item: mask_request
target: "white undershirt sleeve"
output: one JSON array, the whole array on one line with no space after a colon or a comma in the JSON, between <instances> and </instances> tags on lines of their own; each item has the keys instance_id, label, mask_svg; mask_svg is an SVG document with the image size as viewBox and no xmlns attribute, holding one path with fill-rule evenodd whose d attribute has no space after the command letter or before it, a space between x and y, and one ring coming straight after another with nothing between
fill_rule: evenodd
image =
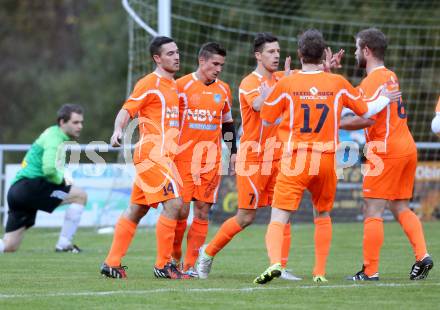
<instances>
[{"instance_id":1,"label":"white undershirt sleeve","mask_svg":"<svg viewBox=\"0 0 440 310\"><path fill-rule=\"evenodd\" d=\"M376 99L368 103L368 111L364 114L361 117L366 119L371 117L383 110L390 102L390 99L384 96L380 96Z\"/></svg>"}]
</instances>

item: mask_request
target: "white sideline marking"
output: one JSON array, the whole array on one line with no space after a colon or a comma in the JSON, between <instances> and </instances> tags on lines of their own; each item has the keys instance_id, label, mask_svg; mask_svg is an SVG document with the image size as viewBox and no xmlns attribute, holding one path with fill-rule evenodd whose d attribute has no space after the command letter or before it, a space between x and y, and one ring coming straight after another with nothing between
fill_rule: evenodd
<instances>
[{"instance_id":1,"label":"white sideline marking","mask_svg":"<svg viewBox=\"0 0 440 310\"><path fill-rule=\"evenodd\" d=\"M332 285L310 285L294 286L272 287L264 287L260 286L239 288L197 288L183 289L167 288L147 290L128 290L108 291L86 292L67 292L40 294L0 294L0 299L19 298L57 297L93 296L103 296L123 294L139 295L146 294L166 293L177 292L187 293L196 292L250 292L264 290L275 290L298 289L328 289L351 288L360 288L364 287L368 288L375 287L399 287L422 286L440 286L440 283L431 283L427 284L413 283L403 284L405 283L380 283L372 285L368 284L366 285L362 284Z\"/></svg>"}]
</instances>

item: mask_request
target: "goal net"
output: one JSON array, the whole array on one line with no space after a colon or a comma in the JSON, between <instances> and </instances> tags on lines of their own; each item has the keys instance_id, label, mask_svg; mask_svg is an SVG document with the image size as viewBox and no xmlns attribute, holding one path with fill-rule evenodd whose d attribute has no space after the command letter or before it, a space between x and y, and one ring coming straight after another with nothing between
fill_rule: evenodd
<instances>
[{"instance_id":1,"label":"goal net","mask_svg":"<svg viewBox=\"0 0 440 310\"><path fill-rule=\"evenodd\" d=\"M343 74L355 85L359 85L364 73L356 67L354 55L355 48L354 35L361 30L370 27L377 27L387 35L389 42L386 58L386 66L396 72L400 82L411 131L418 145L419 159L413 205L425 219L435 218L440 198L439 191L440 171L438 138L431 133L430 126L440 89L440 23L440 8L437 1L407 0L321 1L317 0L301 1L277 0L247 1L217 0L204 1L198 0L173 0L172 5L172 36L178 44L181 54L181 69L178 76L194 71L197 65L197 51L202 44L209 41L218 41L227 48L228 55L221 79L229 83L234 94L233 112L237 125L241 122L237 97L239 84L242 78L254 69L255 61L251 51L254 35L258 32L271 32L279 38L283 57L292 55L292 68L299 68L299 63L296 57L297 37L304 29L315 28L322 32L328 44L334 51L345 49L343 68L336 72ZM154 35L129 14L129 59L128 92L140 77L153 69L147 45ZM340 182L334 213L337 220L357 218L360 213L361 197L361 176L358 166L345 170L346 178ZM128 5L141 21L153 29L157 29L157 19L158 9L156 0L126 0ZM228 181L223 191L224 197L217 207L220 213L235 212L236 202L233 196L235 189L233 182ZM304 211L304 217L310 217L310 211ZM311 204L305 198L303 204Z\"/></svg>"}]
</instances>

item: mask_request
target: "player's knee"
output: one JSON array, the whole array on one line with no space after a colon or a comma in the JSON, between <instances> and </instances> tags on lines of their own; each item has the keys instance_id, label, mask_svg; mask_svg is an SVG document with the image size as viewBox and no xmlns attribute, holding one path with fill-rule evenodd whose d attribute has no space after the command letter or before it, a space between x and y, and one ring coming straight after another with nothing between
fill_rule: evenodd
<instances>
[{"instance_id":1,"label":"player's knee","mask_svg":"<svg viewBox=\"0 0 440 310\"><path fill-rule=\"evenodd\" d=\"M379 217L381 217L383 212L383 210L384 209L370 206L369 207L365 206L363 210L363 212L364 218Z\"/></svg>"},{"instance_id":2,"label":"player's knee","mask_svg":"<svg viewBox=\"0 0 440 310\"><path fill-rule=\"evenodd\" d=\"M169 200L165 202L163 202L163 206L164 210L175 210L179 211L183 208L183 204L182 200L178 198L174 198L174 199Z\"/></svg>"},{"instance_id":3,"label":"player's knee","mask_svg":"<svg viewBox=\"0 0 440 310\"><path fill-rule=\"evenodd\" d=\"M202 220L203 220L207 221L209 218L209 209L208 211L206 210L198 210L198 211L194 213L194 216L199 219Z\"/></svg>"},{"instance_id":4,"label":"player's knee","mask_svg":"<svg viewBox=\"0 0 440 310\"><path fill-rule=\"evenodd\" d=\"M188 203L183 203L183 204L179 211L178 212L177 220L179 220L179 221L187 219L189 215L190 209L190 204Z\"/></svg>"},{"instance_id":5,"label":"player's knee","mask_svg":"<svg viewBox=\"0 0 440 310\"><path fill-rule=\"evenodd\" d=\"M124 216L130 220L136 223L140 223L138 222L144 217L148 210L148 208L137 205L130 205L124 212Z\"/></svg>"},{"instance_id":6,"label":"player's knee","mask_svg":"<svg viewBox=\"0 0 440 310\"><path fill-rule=\"evenodd\" d=\"M72 198L72 202L75 203L82 205L86 205L88 197L87 193L84 190L76 188L74 196Z\"/></svg>"},{"instance_id":7,"label":"player's knee","mask_svg":"<svg viewBox=\"0 0 440 310\"><path fill-rule=\"evenodd\" d=\"M378 200L366 199L363 208L363 212L364 218L375 217L381 217L384 211L387 201L383 200Z\"/></svg>"},{"instance_id":8,"label":"player's knee","mask_svg":"<svg viewBox=\"0 0 440 310\"><path fill-rule=\"evenodd\" d=\"M330 212L328 211L320 211L318 210L315 215L314 217L317 218L323 218L330 217Z\"/></svg>"},{"instance_id":9,"label":"player's knee","mask_svg":"<svg viewBox=\"0 0 440 310\"><path fill-rule=\"evenodd\" d=\"M181 211L180 209L178 216L178 220L184 220L188 218L189 214L189 208L188 210L184 209L182 209Z\"/></svg>"},{"instance_id":10,"label":"player's knee","mask_svg":"<svg viewBox=\"0 0 440 310\"><path fill-rule=\"evenodd\" d=\"M398 219L400 213L405 211L410 210L408 206L406 205L400 204L396 204L398 205L391 204L389 208L396 220L397 219Z\"/></svg>"},{"instance_id":11,"label":"player's knee","mask_svg":"<svg viewBox=\"0 0 440 310\"><path fill-rule=\"evenodd\" d=\"M82 190L79 192L78 199L80 204L85 205L87 204L88 195L87 194L84 190Z\"/></svg>"},{"instance_id":12,"label":"player's knee","mask_svg":"<svg viewBox=\"0 0 440 310\"><path fill-rule=\"evenodd\" d=\"M197 205L196 203L194 210L194 216L199 219L204 220L208 220L209 217L210 205L205 204L201 205Z\"/></svg>"},{"instance_id":13,"label":"player's knee","mask_svg":"<svg viewBox=\"0 0 440 310\"><path fill-rule=\"evenodd\" d=\"M252 224L255 218L255 213L246 212L242 212L237 215L237 221L240 226L240 227L244 228Z\"/></svg>"},{"instance_id":14,"label":"player's knee","mask_svg":"<svg viewBox=\"0 0 440 310\"><path fill-rule=\"evenodd\" d=\"M183 203L181 199L177 198L166 201L166 202L163 203L163 209L162 214L167 217L173 219L178 219L179 213L182 207Z\"/></svg>"}]
</instances>

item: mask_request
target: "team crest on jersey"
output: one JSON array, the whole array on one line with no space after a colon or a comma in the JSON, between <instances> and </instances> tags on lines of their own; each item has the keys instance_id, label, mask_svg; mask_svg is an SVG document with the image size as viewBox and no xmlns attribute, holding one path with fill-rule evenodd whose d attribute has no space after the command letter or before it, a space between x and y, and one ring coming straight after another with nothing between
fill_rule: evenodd
<instances>
[{"instance_id":1,"label":"team crest on jersey","mask_svg":"<svg viewBox=\"0 0 440 310\"><path fill-rule=\"evenodd\" d=\"M308 90L310 91L312 95L316 95L318 93L318 89L315 87L313 87Z\"/></svg>"},{"instance_id":2,"label":"team crest on jersey","mask_svg":"<svg viewBox=\"0 0 440 310\"><path fill-rule=\"evenodd\" d=\"M216 103L220 103L221 99L221 94L214 94L214 100Z\"/></svg>"}]
</instances>

